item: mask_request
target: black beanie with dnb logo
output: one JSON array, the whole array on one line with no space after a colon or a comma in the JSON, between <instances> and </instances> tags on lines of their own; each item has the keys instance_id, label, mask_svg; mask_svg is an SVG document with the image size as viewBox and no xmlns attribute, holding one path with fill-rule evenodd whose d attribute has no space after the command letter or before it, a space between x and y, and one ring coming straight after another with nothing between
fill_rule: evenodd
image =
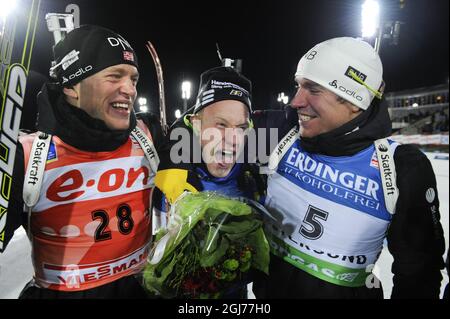
<instances>
[{"instance_id":1,"label":"black beanie with dnb logo","mask_svg":"<svg viewBox=\"0 0 450 319\"><path fill-rule=\"evenodd\" d=\"M111 30L101 27L93 25L84 25L73 30L67 34L65 38L56 44L53 50L54 54L55 64L50 70L50 75L58 81L63 86L71 86L92 75L108 67L120 64L129 64L138 67L137 58L135 52L131 46L123 37Z\"/></svg>"}]
</instances>

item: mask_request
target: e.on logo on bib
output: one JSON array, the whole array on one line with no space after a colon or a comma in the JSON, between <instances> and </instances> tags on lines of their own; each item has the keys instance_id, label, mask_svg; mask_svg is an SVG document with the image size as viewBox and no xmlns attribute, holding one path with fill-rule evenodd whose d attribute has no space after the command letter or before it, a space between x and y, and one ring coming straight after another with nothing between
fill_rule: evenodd
<instances>
[{"instance_id":1,"label":"e.on logo on bib","mask_svg":"<svg viewBox=\"0 0 450 319\"><path fill-rule=\"evenodd\" d=\"M136 156L125 158L115 159L106 161L85 163L60 167L45 172L42 191L45 191L45 196L41 196L41 198L35 207L34 211L41 211L57 205L74 202L110 197L138 191L152 187L153 183L153 175L146 159L142 156Z\"/></svg>"}]
</instances>

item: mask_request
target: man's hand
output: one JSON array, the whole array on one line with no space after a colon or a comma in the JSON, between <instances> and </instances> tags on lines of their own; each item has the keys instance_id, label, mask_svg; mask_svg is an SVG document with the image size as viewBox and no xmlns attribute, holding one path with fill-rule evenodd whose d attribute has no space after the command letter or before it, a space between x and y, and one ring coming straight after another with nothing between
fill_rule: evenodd
<instances>
[{"instance_id":1,"label":"man's hand","mask_svg":"<svg viewBox=\"0 0 450 319\"><path fill-rule=\"evenodd\" d=\"M173 168L169 169L165 169L157 172L155 179L155 184L161 191L164 194L171 205L175 202L178 197L185 191L187 191L195 193L202 190L202 186L200 181L194 172L189 170L181 169L176 169Z\"/></svg>"}]
</instances>

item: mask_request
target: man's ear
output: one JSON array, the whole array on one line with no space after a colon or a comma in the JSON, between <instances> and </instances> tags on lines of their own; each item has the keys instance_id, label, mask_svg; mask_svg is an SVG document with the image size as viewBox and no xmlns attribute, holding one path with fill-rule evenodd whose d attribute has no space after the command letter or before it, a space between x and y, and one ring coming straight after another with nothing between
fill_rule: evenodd
<instances>
[{"instance_id":1,"label":"man's ear","mask_svg":"<svg viewBox=\"0 0 450 319\"><path fill-rule=\"evenodd\" d=\"M69 87L64 87L63 89L63 93L67 96L74 99L79 99L78 92L73 85Z\"/></svg>"},{"instance_id":2,"label":"man's ear","mask_svg":"<svg viewBox=\"0 0 450 319\"><path fill-rule=\"evenodd\" d=\"M63 88L63 92L65 96L67 102L74 106L78 106L78 108L80 103L79 88L79 84L74 85L76 86L65 87Z\"/></svg>"},{"instance_id":3,"label":"man's ear","mask_svg":"<svg viewBox=\"0 0 450 319\"><path fill-rule=\"evenodd\" d=\"M197 135L199 135L201 128L201 118L200 114L196 114L189 116L188 121L190 122L190 126L193 130L193 132Z\"/></svg>"},{"instance_id":4,"label":"man's ear","mask_svg":"<svg viewBox=\"0 0 450 319\"><path fill-rule=\"evenodd\" d=\"M362 112L362 109L355 105L351 103L349 103L352 113L357 113Z\"/></svg>"},{"instance_id":5,"label":"man's ear","mask_svg":"<svg viewBox=\"0 0 450 319\"><path fill-rule=\"evenodd\" d=\"M201 119L198 114L193 114L189 116L189 120L191 124L193 124L195 120L196 121L200 121Z\"/></svg>"}]
</instances>

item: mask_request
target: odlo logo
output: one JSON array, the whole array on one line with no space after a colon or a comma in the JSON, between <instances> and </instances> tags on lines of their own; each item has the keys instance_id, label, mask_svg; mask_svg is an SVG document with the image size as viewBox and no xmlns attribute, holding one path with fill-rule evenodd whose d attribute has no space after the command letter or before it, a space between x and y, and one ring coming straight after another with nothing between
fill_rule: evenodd
<instances>
[{"instance_id":1,"label":"odlo logo","mask_svg":"<svg viewBox=\"0 0 450 319\"><path fill-rule=\"evenodd\" d=\"M337 82L338 81L334 80L328 84L331 86L337 88Z\"/></svg>"},{"instance_id":2,"label":"odlo logo","mask_svg":"<svg viewBox=\"0 0 450 319\"><path fill-rule=\"evenodd\" d=\"M343 92L359 101L362 101L363 99L362 97L356 94L356 92L351 90L347 89L341 85L338 86L337 81L338 80L333 80L333 81L329 83L329 85Z\"/></svg>"},{"instance_id":3,"label":"odlo logo","mask_svg":"<svg viewBox=\"0 0 450 319\"><path fill-rule=\"evenodd\" d=\"M65 77L63 77L63 84L77 77L81 76L81 75L90 71L93 69L92 65L89 65L84 68L80 68L74 73L70 75L69 75L68 79Z\"/></svg>"}]
</instances>

